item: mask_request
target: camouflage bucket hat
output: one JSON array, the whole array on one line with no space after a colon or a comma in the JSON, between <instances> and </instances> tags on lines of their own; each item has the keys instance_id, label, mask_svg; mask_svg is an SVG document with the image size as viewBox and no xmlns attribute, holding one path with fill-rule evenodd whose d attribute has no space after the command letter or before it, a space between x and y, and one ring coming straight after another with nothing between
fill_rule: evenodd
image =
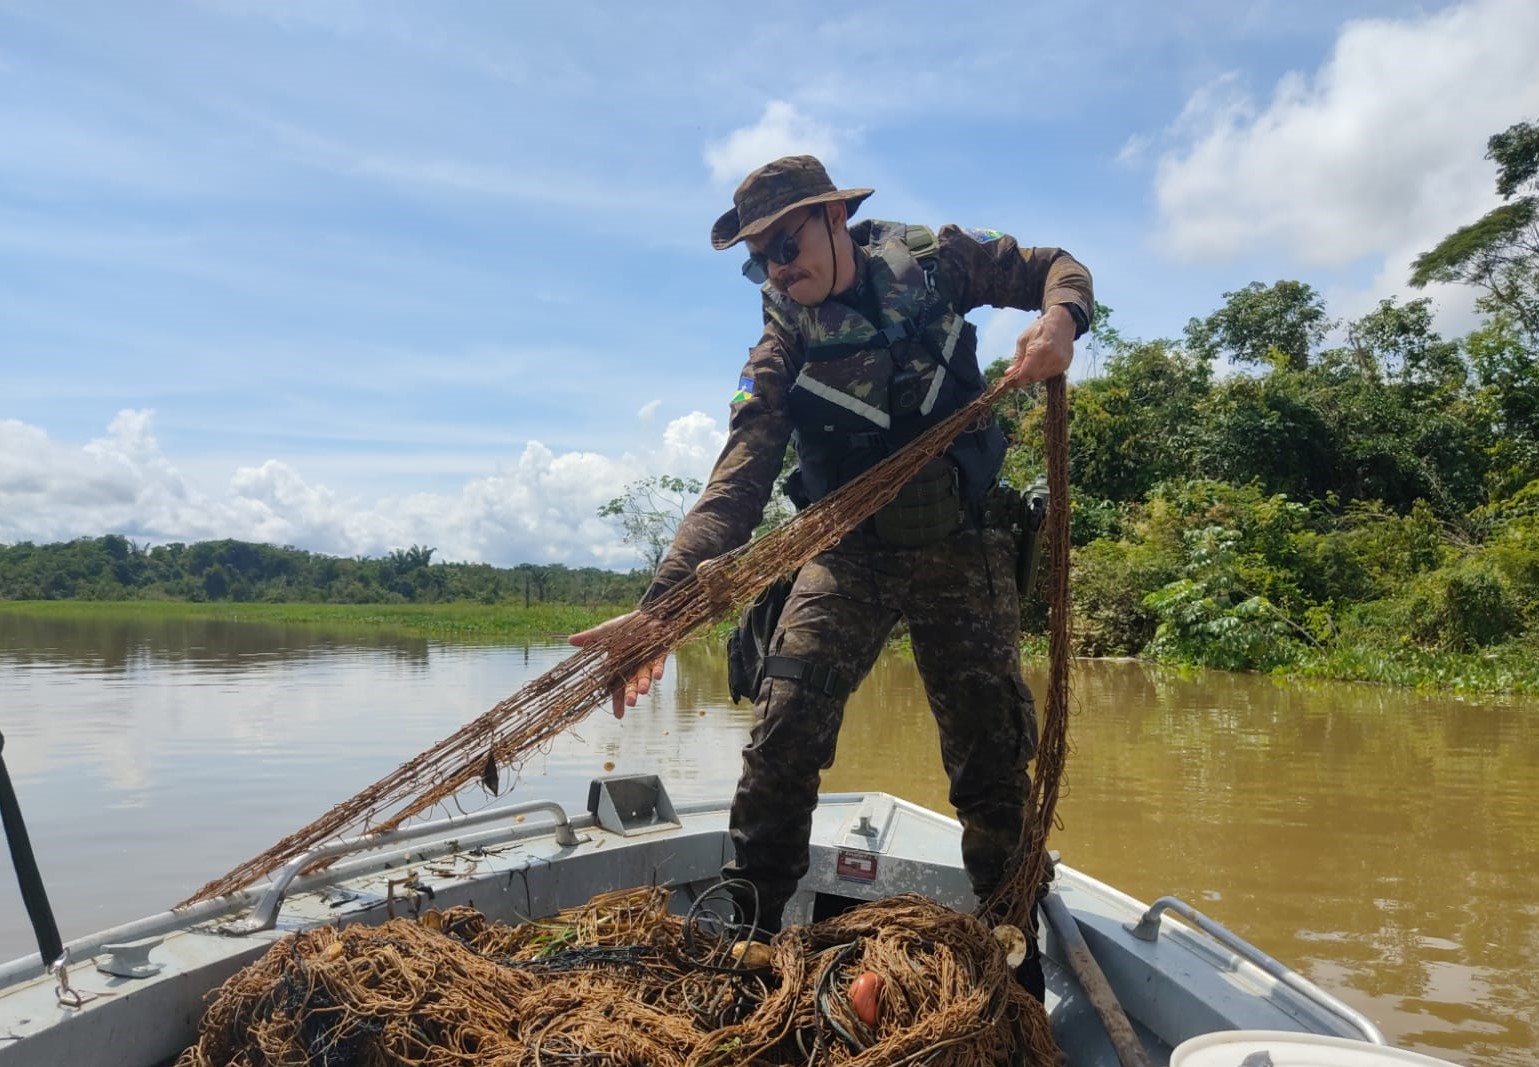
<instances>
[{"instance_id":1,"label":"camouflage bucket hat","mask_svg":"<svg viewBox=\"0 0 1539 1067\"><path fill-rule=\"evenodd\" d=\"M725 249L743 240L766 232L783 216L799 207L836 201L846 202L852 215L861 202L874 192L870 188L840 190L835 188L820 161L809 154L778 159L750 173L737 188L733 198L734 206L717 220L712 229L711 240L717 250Z\"/></svg>"}]
</instances>

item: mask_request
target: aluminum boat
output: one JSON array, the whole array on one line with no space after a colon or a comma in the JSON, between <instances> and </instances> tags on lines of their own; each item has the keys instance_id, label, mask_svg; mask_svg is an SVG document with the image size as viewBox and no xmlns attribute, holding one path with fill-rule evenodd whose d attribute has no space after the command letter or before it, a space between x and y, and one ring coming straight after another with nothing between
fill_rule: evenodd
<instances>
[{"instance_id":1,"label":"aluminum boat","mask_svg":"<svg viewBox=\"0 0 1539 1067\"><path fill-rule=\"evenodd\" d=\"M680 912L717 881L731 850L726 803L674 805L658 777L642 775L595 779L584 812L568 812L552 801L524 801L325 846L245 891L152 916L69 943L58 966L46 968L37 954L0 967L0 1067L152 1067L169 1063L194 1040L206 995L288 932L324 924L379 923L389 918L466 903L505 923L544 917L608 891L645 885L668 885ZM1170 896L1147 905L1060 860L1049 899L1071 926L1045 924L1041 937L1049 1010L1060 1045L1072 1067L1115 1067L1124 1060L1075 962L1088 951L1148 1063L1164 1065L1184 1041L1226 1030L1325 1035L1371 1048L1384 1042L1371 1020L1190 906ZM883 793L840 793L822 795L814 818L810 869L786 911L786 923L816 921L859 902L917 892L963 911L975 904L960 862L960 826L954 819ZM334 861L319 873L299 875L321 857Z\"/></svg>"}]
</instances>

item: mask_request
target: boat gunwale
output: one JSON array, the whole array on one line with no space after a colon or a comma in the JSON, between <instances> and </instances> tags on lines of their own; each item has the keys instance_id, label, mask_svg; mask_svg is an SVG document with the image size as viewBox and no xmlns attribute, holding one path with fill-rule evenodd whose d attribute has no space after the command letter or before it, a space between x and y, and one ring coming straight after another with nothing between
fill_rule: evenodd
<instances>
[{"instance_id":1,"label":"boat gunwale","mask_svg":"<svg viewBox=\"0 0 1539 1067\"><path fill-rule=\"evenodd\" d=\"M229 937L229 952L214 951L208 960L175 971L181 979L238 957L247 960L287 933L329 922L382 921L383 898L365 893L353 909L327 914L317 908L317 894L450 855L477 853L477 866L434 885L477 893L512 872L572 859L593 858L605 843L617 848L651 843L703 836L727 840L726 803L707 800L676 805L677 825L636 839L606 828L588 811L567 817L568 828L593 833L576 847L556 844L559 822L490 824L469 833L455 833L452 828L422 840L392 841L349 857L324 870L296 878L285 893L290 903L308 897L274 928ZM1055 883L1087 937L1108 951L1112 965L1143 967L1179 992L1173 1004L1194 998L1196 985L1181 981L1206 972L1205 982L1226 983L1233 998L1253 998L1296 1020L1302 1031L1352 1035L1339 1016L1323 1012L1321 1002L1280 981L1202 930L1177 921L1163 925L1156 943L1137 940L1130 931L1149 905L1108 883L1060 861ZM71 966L86 967L109 944L158 936L213 934L213 922L253 908L272 883L271 878L228 895L152 915L70 941ZM892 802L895 809L938 828L960 830L957 819L883 792L840 792L820 795L819 808L825 819L840 819L875 799ZM34 954L0 966L0 997L25 986L51 981ZM1043 937L1051 962L1061 965L1051 933ZM814 851L839 852L837 842L814 841ZM522 845L536 846L504 858L498 850ZM510 818L527 810L528 801L507 806ZM955 868L955 861L926 860L932 868ZM1297 972L1293 972L1306 987L1328 994ZM0 1060L11 1046L0 1043Z\"/></svg>"}]
</instances>

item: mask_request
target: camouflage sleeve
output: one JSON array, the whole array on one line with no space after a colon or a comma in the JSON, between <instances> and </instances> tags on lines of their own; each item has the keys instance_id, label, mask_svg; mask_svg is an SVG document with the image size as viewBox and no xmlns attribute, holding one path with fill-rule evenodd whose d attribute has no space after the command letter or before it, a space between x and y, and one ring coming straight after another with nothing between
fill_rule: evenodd
<instances>
[{"instance_id":1,"label":"camouflage sleeve","mask_svg":"<svg viewBox=\"0 0 1539 1067\"><path fill-rule=\"evenodd\" d=\"M1095 302L1091 277L1087 269L1064 250L1050 247L1022 248L1014 237L993 230L960 228L949 224L938 231L939 282L952 297L955 308L964 312L986 304L1032 311L1045 309L1060 304L1068 304L1079 325L1077 335L1084 333L1093 319Z\"/></svg>"},{"instance_id":2,"label":"camouflage sleeve","mask_svg":"<svg viewBox=\"0 0 1539 1067\"><path fill-rule=\"evenodd\" d=\"M761 340L751 351L732 400L728 437L703 493L679 525L673 541L641 603L646 604L658 598L702 564L747 542L762 516L781 470L792 427L785 399L793 376L790 354L792 341L770 324Z\"/></svg>"}]
</instances>

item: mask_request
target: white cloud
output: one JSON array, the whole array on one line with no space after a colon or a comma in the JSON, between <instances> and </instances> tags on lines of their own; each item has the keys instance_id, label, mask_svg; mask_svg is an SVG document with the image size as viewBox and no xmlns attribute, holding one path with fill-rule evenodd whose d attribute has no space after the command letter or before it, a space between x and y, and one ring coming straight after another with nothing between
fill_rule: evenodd
<instances>
[{"instance_id":1,"label":"white cloud","mask_svg":"<svg viewBox=\"0 0 1539 1067\"><path fill-rule=\"evenodd\" d=\"M705 151L705 159L715 182L735 185L749 172L774 159L793 154L812 154L828 165L834 164L840 156L841 144L850 134L805 115L793 104L779 100L768 103L758 123L735 130L721 140L708 145Z\"/></svg>"},{"instance_id":2,"label":"white cloud","mask_svg":"<svg viewBox=\"0 0 1539 1067\"><path fill-rule=\"evenodd\" d=\"M432 545L443 560L485 561L505 565L526 561L624 567L637 564L635 553L620 543L616 528L596 517L597 508L638 477L662 473L705 479L725 437L712 418L696 411L666 425L659 446L641 457L627 453L615 458L585 451L556 454L538 441L528 442L519 458L505 469L466 481L457 491L388 497L370 503L342 497L327 486L310 483L290 464L274 459L238 468L225 486L210 491L184 477L153 436L153 412L127 409L114 418L105 435L77 448L55 441L39 428L14 419L0 420L0 542L46 542L116 532L156 543L231 538L295 546L328 554L376 556L412 544Z\"/></svg>"},{"instance_id":3,"label":"white cloud","mask_svg":"<svg viewBox=\"0 0 1539 1067\"><path fill-rule=\"evenodd\" d=\"M661 460L663 471L681 474L687 470L697 477L701 471L708 473L725 440L725 434L717 430L715 419L698 411L671 421L664 433Z\"/></svg>"},{"instance_id":4,"label":"white cloud","mask_svg":"<svg viewBox=\"0 0 1539 1067\"><path fill-rule=\"evenodd\" d=\"M1128 137L1119 151L1115 161L1120 165L1131 167L1142 165L1146 158L1153 142L1152 135L1138 133Z\"/></svg>"},{"instance_id":5,"label":"white cloud","mask_svg":"<svg viewBox=\"0 0 1539 1067\"><path fill-rule=\"evenodd\" d=\"M1483 159L1487 137L1539 111L1539 65L1534 62L1534 42L1539 39L1539 5L1529 0L1478 0L1426 16L1347 22L1327 63L1311 74L1292 72L1279 81L1265 106L1258 104L1229 76L1195 94L1166 136L1175 143L1158 161L1155 180L1162 245L1182 258L1224 258L1279 248L1306 266L1339 267L1366 257L1385 257L1385 278L1404 278L1403 262L1493 205L1493 166Z\"/></svg>"}]
</instances>

